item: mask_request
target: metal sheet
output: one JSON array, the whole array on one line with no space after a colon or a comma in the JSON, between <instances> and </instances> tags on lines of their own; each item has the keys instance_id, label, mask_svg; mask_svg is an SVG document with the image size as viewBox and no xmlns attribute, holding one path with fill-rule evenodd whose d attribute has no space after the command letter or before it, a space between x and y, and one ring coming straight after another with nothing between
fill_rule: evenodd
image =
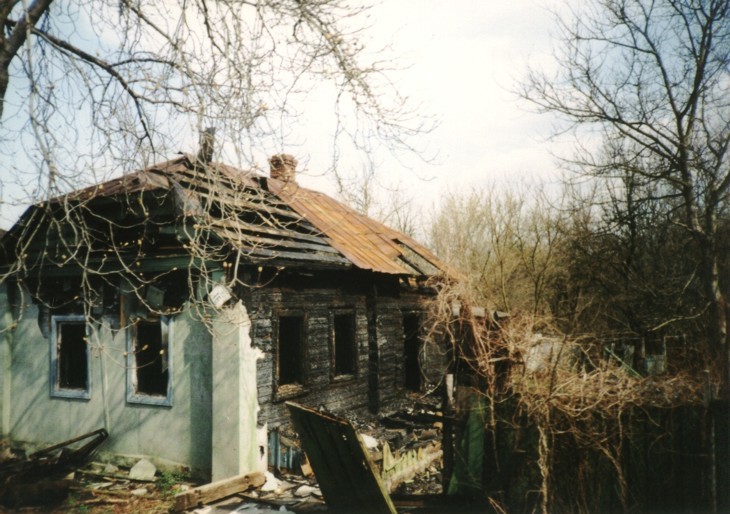
<instances>
[{"instance_id":1,"label":"metal sheet","mask_svg":"<svg viewBox=\"0 0 730 514\"><path fill-rule=\"evenodd\" d=\"M356 267L383 273L405 275L428 276L441 272L446 272L446 266L429 250L409 237L357 212L345 205L324 194L299 187L295 184L283 184L278 181L269 179L269 188L296 211L329 238L331 244L353 263ZM413 255L419 256L414 260Z\"/></svg>"},{"instance_id":2,"label":"metal sheet","mask_svg":"<svg viewBox=\"0 0 730 514\"><path fill-rule=\"evenodd\" d=\"M287 402L294 426L299 436L328 507L336 512L379 514L396 514L395 508L367 452L351 424L346 420L322 413L295 403Z\"/></svg>"}]
</instances>

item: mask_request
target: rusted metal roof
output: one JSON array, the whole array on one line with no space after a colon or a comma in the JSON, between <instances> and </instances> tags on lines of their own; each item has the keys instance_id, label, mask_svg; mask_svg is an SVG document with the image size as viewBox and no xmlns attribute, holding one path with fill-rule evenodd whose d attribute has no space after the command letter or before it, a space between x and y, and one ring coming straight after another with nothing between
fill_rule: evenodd
<instances>
[{"instance_id":1,"label":"rusted metal roof","mask_svg":"<svg viewBox=\"0 0 730 514\"><path fill-rule=\"evenodd\" d=\"M331 267L354 267L381 273L421 277L437 275L445 271L445 267L434 254L411 238L361 214L324 194L222 164L213 163L202 166L192 156L182 155L176 158L98 185L79 190L55 199L50 203L83 202L107 198L128 198L130 194L160 191L173 193L179 213L196 220L196 229L208 230L233 246L249 261L282 265L292 264Z\"/></svg>"},{"instance_id":2,"label":"rusted metal roof","mask_svg":"<svg viewBox=\"0 0 730 514\"><path fill-rule=\"evenodd\" d=\"M269 178L269 188L329 238L332 245L351 261L357 267L382 273L427 276L435 275L444 270L444 266L434 254L411 238L381 223L359 213L345 205L322 193L302 188L293 183L283 183Z\"/></svg>"}]
</instances>

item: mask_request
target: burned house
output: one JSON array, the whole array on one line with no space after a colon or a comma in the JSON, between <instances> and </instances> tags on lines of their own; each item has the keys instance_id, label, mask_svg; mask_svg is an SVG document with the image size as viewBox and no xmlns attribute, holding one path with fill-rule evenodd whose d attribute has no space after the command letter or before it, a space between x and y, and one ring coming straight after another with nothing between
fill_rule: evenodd
<instances>
[{"instance_id":1,"label":"burned house","mask_svg":"<svg viewBox=\"0 0 730 514\"><path fill-rule=\"evenodd\" d=\"M270 177L243 171L196 156L182 155L176 159L30 207L0 241L0 418L2 435L14 441L41 444L61 440L104 426L110 435L104 450L119 456L148 456L163 464L181 465L217 479L266 466L268 433L289 422L284 401L293 400L334 410L379 410L400 397L405 390L422 388L418 356L420 327L424 320L424 304L434 292L426 283L444 270L437 258L414 240L360 214L325 195L298 186L295 175L296 161L286 154L272 157Z\"/></svg>"}]
</instances>

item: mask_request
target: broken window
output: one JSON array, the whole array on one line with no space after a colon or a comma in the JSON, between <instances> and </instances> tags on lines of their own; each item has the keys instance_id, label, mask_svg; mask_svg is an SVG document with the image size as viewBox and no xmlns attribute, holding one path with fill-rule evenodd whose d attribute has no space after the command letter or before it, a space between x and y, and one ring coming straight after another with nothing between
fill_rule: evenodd
<instances>
[{"instance_id":1,"label":"broken window","mask_svg":"<svg viewBox=\"0 0 730 514\"><path fill-rule=\"evenodd\" d=\"M357 353L355 312L339 312L334 314L333 319L332 350L333 354L332 358L334 373L334 377L354 375L356 371L356 357Z\"/></svg>"},{"instance_id":2,"label":"broken window","mask_svg":"<svg viewBox=\"0 0 730 514\"><path fill-rule=\"evenodd\" d=\"M165 316L158 319L146 320L140 320L130 327L128 343L128 375L127 400L131 402L159 405L171 405L172 400L171 375L171 356L169 351L170 331L170 320Z\"/></svg>"},{"instance_id":3,"label":"broken window","mask_svg":"<svg viewBox=\"0 0 730 514\"><path fill-rule=\"evenodd\" d=\"M304 385L305 382L303 360L304 361L304 315L281 315L278 320L277 370L277 382L279 386L295 384Z\"/></svg>"},{"instance_id":4,"label":"broken window","mask_svg":"<svg viewBox=\"0 0 730 514\"><path fill-rule=\"evenodd\" d=\"M413 391L420 391L422 384L422 373L420 363L420 356L422 348L422 342L420 336L420 315L417 313L411 313L403 315L404 344L404 362L405 384L406 389Z\"/></svg>"},{"instance_id":5,"label":"broken window","mask_svg":"<svg viewBox=\"0 0 730 514\"><path fill-rule=\"evenodd\" d=\"M51 367L51 396L89 399L89 353L87 341L87 324L84 316L76 315L52 316L51 353L52 358Z\"/></svg>"}]
</instances>

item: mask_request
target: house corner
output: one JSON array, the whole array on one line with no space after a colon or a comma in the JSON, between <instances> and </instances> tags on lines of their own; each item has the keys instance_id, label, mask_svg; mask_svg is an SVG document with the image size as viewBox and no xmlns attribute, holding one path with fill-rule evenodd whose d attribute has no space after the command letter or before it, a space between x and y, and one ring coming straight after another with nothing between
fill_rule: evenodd
<instances>
[{"instance_id":1,"label":"house corner","mask_svg":"<svg viewBox=\"0 0 730 514\"><path fill-rule=\"evenodd\" d=\"M213 372L212 405L212 480L214 481L254 471L265 471L267 463L266 430L258 428L257 361L264 355L251 344L251 321L244 305L240 301L223 309L213 318L212 363Z\"/></svg>"}]
</instances>

